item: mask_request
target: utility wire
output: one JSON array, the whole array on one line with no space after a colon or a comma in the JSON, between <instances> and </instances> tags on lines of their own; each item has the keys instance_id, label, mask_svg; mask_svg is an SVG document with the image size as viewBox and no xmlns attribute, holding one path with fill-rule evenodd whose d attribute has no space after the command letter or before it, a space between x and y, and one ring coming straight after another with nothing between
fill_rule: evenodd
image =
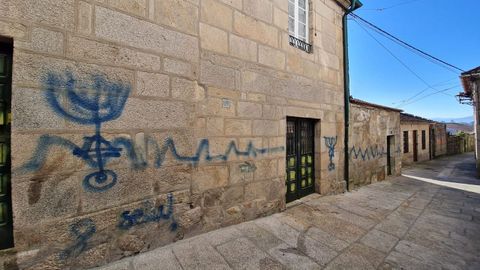
<instances>
[{"instance_id":1,"label":"utility wire","mask_svg":"<svg viewBox=\"0 0 480 270\"><path fill-rule=\"evenodd\" d=\"M404 107L410 105L426 98L436 94L443 93L450 90L459 87L457 86L459 85L455 86L440 90L424 96L418 99L412 101L406 104L401 105L400 107ZM450 96L449 94L448 96Z\"/></svg>"},{"instance_id":2,"label":"utility wire","mask_svg":"<svg viewBox=\"0 0 480 270\"><path fill-rule=\"evenodd\" d=\"M399 104L406 103L410 101L421 94L430 89L431 89L430 87L426 87L412 96L406 99L398 101L399 102L392 102L393 106L395 104ZM436 87L444 85L453 84L451 83L446 83L455 79L459 79L457 78L453 78L447 81L442 82L435 84L431 85ZM456 85L458 85L458 83L456 82L452 82Z\"/></svg>"},{"instance_id":3,"label":"utility wire","mask_svg":"<svg viewBox=\"0 0 480 270\"><path fill-rule=\"evenodd\" d=\"M355 18L363 22L373 28L374 28L379 31L395 40L400 43L414 50L419 53L447 66L448 66L462 72L466 71L446 62L434 56L407 43L396 37L384 30L369 22L352 12L350 15Z\"/></svg>"},{"instance_id":4,"label":"utility wire","mask_svg":"<svg viewBox=\"0 0 480 270\"><path fill-rule=\"evenodd\" d=\"M424 83L427 87L427 88L421 91L406 101L397 106L397 108L406 106L416 102L432 95L440 93L443 93L456 87L458 87L458 85L441 90L436 89L422 78L414 71L400 59L390 50L384 45L376 38L354 18L354 21L373 39L382 47L393 57L400 63L409 71L416 77ZM435 92L420 98L416 100L411 100L427 90L429 89L438 90Z\"/></svg>"},{"instance_id":5,"label":"utility wire","mask_svg":"<svg viewBox=\"0 0 480 270\"><path fill-rule=\"evenodd\" d=\"M393 57L411 73L425 84L428 88L428 89L432 89L437 90L434 88L427 82L422 78L406 64L399 58L390 50L384 45L376 38L365 28L355 19L354 21L357 22L358 25L373 39L382 47Z\"/></svg>"},{"instance_id":6,"label":"utility wire","mask_svg":"<svg viewBox=\"0 0 480 270\"><path fill-rule=\"evenodd\" d=\"M361 21L358 21L361 23L365 26L374 31L378 34L386 38L399 45L417 55L429 61L434 64L435 64L452 72L456 74L458 74L458 72L452 68L448 66L442 64L438 62L431 58L427 57L426 56L396 40L390 36L385 34L372 26ZM354 20L356 18L352 17L353 21Z\"/></svg>"},{"instance_id":7,"label":"utility wire","mask_svg":"<svg viewBox=\"0 0 480 270\"><path fill-rule=\"evenodd\" d=\"M387 7L381 8L363 9L361 10L376 11L382 11L393 8L399 6L407 4L414 2L421 1L419 0L411 0L409 1L401 2Z\"/></svg>"}]
</instances>

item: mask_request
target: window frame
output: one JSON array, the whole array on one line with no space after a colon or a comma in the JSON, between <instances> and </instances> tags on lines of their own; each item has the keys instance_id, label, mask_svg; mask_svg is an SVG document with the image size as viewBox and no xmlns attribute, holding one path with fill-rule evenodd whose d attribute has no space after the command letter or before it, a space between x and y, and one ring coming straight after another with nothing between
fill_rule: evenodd
<instances>
[{"instance_id":1,"label":"window frame","mask_svg":"<svg viewBox=\"0 0 480 270\"><path fill-rule=\"evenodd\" d=\"M301 8L298 2L302 0L286 0L290 3L288 4L293 3L294 5L294 17L292 17L290 13L290 9L288 9L288 19L293 18L294 23L294 27L293 36L291 31L290 30L290 24L288 28L289 35L294 37L308 44L309 44L310 31L309 26L309 0L304 0L305 2L305 36L303 40L301 36L300 38L299 29L299 23L303 24L304 23L300 21L299 10L304 8Z\"/></svg>"}]
</instances>

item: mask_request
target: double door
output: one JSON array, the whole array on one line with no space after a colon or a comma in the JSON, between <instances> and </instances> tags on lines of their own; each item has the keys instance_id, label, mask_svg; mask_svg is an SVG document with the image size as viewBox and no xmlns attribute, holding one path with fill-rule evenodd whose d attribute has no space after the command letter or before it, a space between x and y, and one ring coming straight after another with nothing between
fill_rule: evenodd
<instances>
[{"instance_id":1,"label":"double door","mask_svg":"<svg viewBox=\"0 0 480 270\"><path fill-rule=\"evenodd\" d=\"M315 177L314 163L314 129L315 121L310 119L296 118L287 118L286 147L286 202L290 202L312 193L315 191L315 185L314 181Z\"/></svg>"},{"instance_id":2,"label":"double door","mask_svg":"<svg viewBox=\"0 0 480 270\"><path fill-rule=\"evenodd\" d=\"M3 43L0 39L0 249L4 249L13 247L13 230L12 217L11 194L11 186L10 181L11 177L10 160L10 115L11 85L12 51L13 49L11 43Z\"/></svg>"}]
</instances>

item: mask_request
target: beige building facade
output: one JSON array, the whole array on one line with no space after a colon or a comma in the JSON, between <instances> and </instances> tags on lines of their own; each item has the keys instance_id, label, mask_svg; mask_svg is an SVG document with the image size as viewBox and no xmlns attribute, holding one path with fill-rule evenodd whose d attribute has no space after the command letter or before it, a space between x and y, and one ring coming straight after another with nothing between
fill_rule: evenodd
<instances>
[{"instance_id":1,"label":"beige building facade","mask_svg":"<svg viewBox=\"0 0 480 270\"><path fill-rule=\"evenodd\" d=\"M430 125L432 121L416 116L408 114L402 113L401 112L400 119L402 135L402 164L407 165L411 164L415 162L419 162L423 161L430 160Z\"/></svg>"},{"instance_id":2,"label":"beige building facade","mask_svg":"<svg viewBox=\"0 0 480 270\"><path fill-rule=\"evenodd\" d=\"M464 92L459 93L458 98L461 103L473 106L474 126L474 138L475 145L474 149L476 161L477 175L480 179L480 146L479 142L480 126L480 76L480 66L475 68L468 71L462 73L460 77L464 91Z\"/></svg>"},{"instance_id":3,"label":"beige building facade","mask_svg":"<svg viewBox=\"0 0 480 270\"><path fill-rule=\"evenodd\" d=\"M350 175L349 180L349 188L354 189L361 186L384 180L390 175L397 176L401 174L401 168L402 164L400 116L400 110L371 103L356 99L351 99L350 116L350 120L351 128L349 142Z\"/></svg>"},{"instance_id":4,"label":"beige building facade","mask_svg":"<svg viewBox=\"0 0 480 270\"><path fill-rule=\"evenodd\" d=\"M344 191L344 98L342 17L350 2L329 0L307 1L307 21L305 43L289 36L289 0L1 0L0 4L1 84L4 89L2 119L2 183L6 189L1 202L3 215L1 263L27 269L89 268L204 232L281 211L288 201L311 193L330 194ZM300 10L301 2L290 1Z\"/></svg>"}]
</instances>

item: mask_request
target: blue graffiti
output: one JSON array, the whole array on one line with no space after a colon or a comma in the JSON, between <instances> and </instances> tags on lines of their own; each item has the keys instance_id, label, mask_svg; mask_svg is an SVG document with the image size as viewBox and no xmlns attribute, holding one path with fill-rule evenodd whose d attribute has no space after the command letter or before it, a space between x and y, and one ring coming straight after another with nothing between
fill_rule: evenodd
<instances>
[{"instance_id":1,"label":"blue graffiti","mask_svg":"<svg viewBox=\"0 0 480 270\"><path fill-rule=\"evenodd\" d=\"M113 171L105 168L110 160L118 158L124 153L134 169L145 169L149 164L142 153L137 153L131 139L120 137L108 141L101 134L101 127L102 123L116 119L121 115L130 92L130 86L119 83L110 82L102 75L94 75L89 83L76 79L71 72L66 72L64 76L51 73L47 75L43 82L46 90L46 99L56 113L70 121L84 125L94 125L96 134L82 138L84 142L81 148L70 140L54 135L43 135L39 138L37 146L30 160L18 170L24 173L41 169L44 165L52 148L57 147L71 151L73 155L81 159L91 168L96 169L96 171L85 176L82 183L85 190L91 192L103 192L113 187L117 181L117 174ZM256 148L251 141L244 151L239 150L235 142L231 141L223 154L212 155L210 152L209 139L201 139L194 155L182 155L178 153L174 140L168 137L161 145L152 138L147 137L147 147L152 147L155 158L153 166L160 168L165 160L167 153L171 153L175 160L182 163L188 163L195 166L202 161L226 161L232 155L239 157L252 157L284 151L284 147Z\"/></svg>"},{"instance_id":2,"label":"blue graffiti","mask_svg":"<svg viewBox=\"0 0 480 270\"><path fill-rule=\"evenodd\" d=\"M335 153L335 147L337 143L337 137L324 137L325 143L325 144L328 148L329 161L328 170L330 171L335 170L335 165L333 161L333 160Z\"/></svg>"},{"instance_id":3,"label":"blue graffiti","mask_svg":"<svg viewBox=\"0 0 480 270\"><path fill-rule=\"evenodd\" d=\"M284 147L262 148L256 148L250 141L245 151L239 150L234 140L228 144L225 154L211 155L210 151L209 140L207 139L202 139L199 144L195 153L193 156L188 156L180 155L177 150L173 139L167 138L161 146L154 140L148 137L147 143L153 146L155 154L155 167L161 167L166 157L167 152L170 152L175 160L179 162L191 164L195 166L201 161L204 160L209 162L214 161L227 161L230 156L233 155L237 157L251 157L255 158L259 155L270 154L284 151Z\"/></svg>"},{"instance_id":4,"label":"blue graffiti","mask_svg":"<svg viewBox=\"0 0 480 270\"><path fill-rule=\"evenodd\" d=\"M121 115L130 92L130 86L119 83L107 81L104 75L93 75L91 83L87 83L77 80L71 72L66 72L65 76L49 73L44 80L46 99L55 112L60 115L73 122L85 125L95 125L95 134L92 136L84 137L84 143L82 147L73 147L73 154L84 160L92 167L99 170L84 177L83 185L85 190L93 192L101 192L109 189L115 185L117 181L117 176L114 171L105 169L106 160L120 157L122 149L114 146L101 135L101 127L102 123L116 119ZM59 143L63 146L70 147L70 142L61 140L61 138L47 138L45 144L52 140L54 144Z\"/></svg>"},{"instance_id":5,"label":"blue graffiti","mask_svg":"<svg viewBox=\"0 0 480 270\"><path fill-rule=\"evenodd\" d=\"M349 155L351 159L361 159L364 161L377 159L382 157L388 154L385 150L385 146L379 146L375 145L377 146L369 146L365 148L359 147L352 147L350 150ZM401 152L400 148L399 146L395 152L397 154Z\"/></svg>"},{"instance_id":6,"label":"blue graffiti","mask_svg":"<svg viewBox=\"0 0 480 270\"><path fill-rule=\"evenodd\" d=\"M76 257L86 250L87 250L88 246L88 241L96 232L96 227L94 222L91 219L87 218L86 219L82 219L75 223L70 225L70 228L69 228L71 236L75 239L74 243L69 247L60 253L58 257L62 260L65 260L71 257Z\"/></svg>"},{"instance_id":7,"label":"blue graffiti","mask_svg":"<svg viewBox=\"0 0 480 270\"><path fill-rule=\"evenodd\" d=\"M165 213L165 205L160 205L159 207L155 208L151 202L145 202L143 208L135 209L131 211L124 211L121 215L121 220L118 225L118 228L122 230L127 230L135 226L147 223L158 222L162 220L171 220L170 229L171 231L175 231L178 226L173 216L174 211L173 206L174 202L173 195L169 192L167 201L168 205Z\"/></svg>"}]
</instances>

